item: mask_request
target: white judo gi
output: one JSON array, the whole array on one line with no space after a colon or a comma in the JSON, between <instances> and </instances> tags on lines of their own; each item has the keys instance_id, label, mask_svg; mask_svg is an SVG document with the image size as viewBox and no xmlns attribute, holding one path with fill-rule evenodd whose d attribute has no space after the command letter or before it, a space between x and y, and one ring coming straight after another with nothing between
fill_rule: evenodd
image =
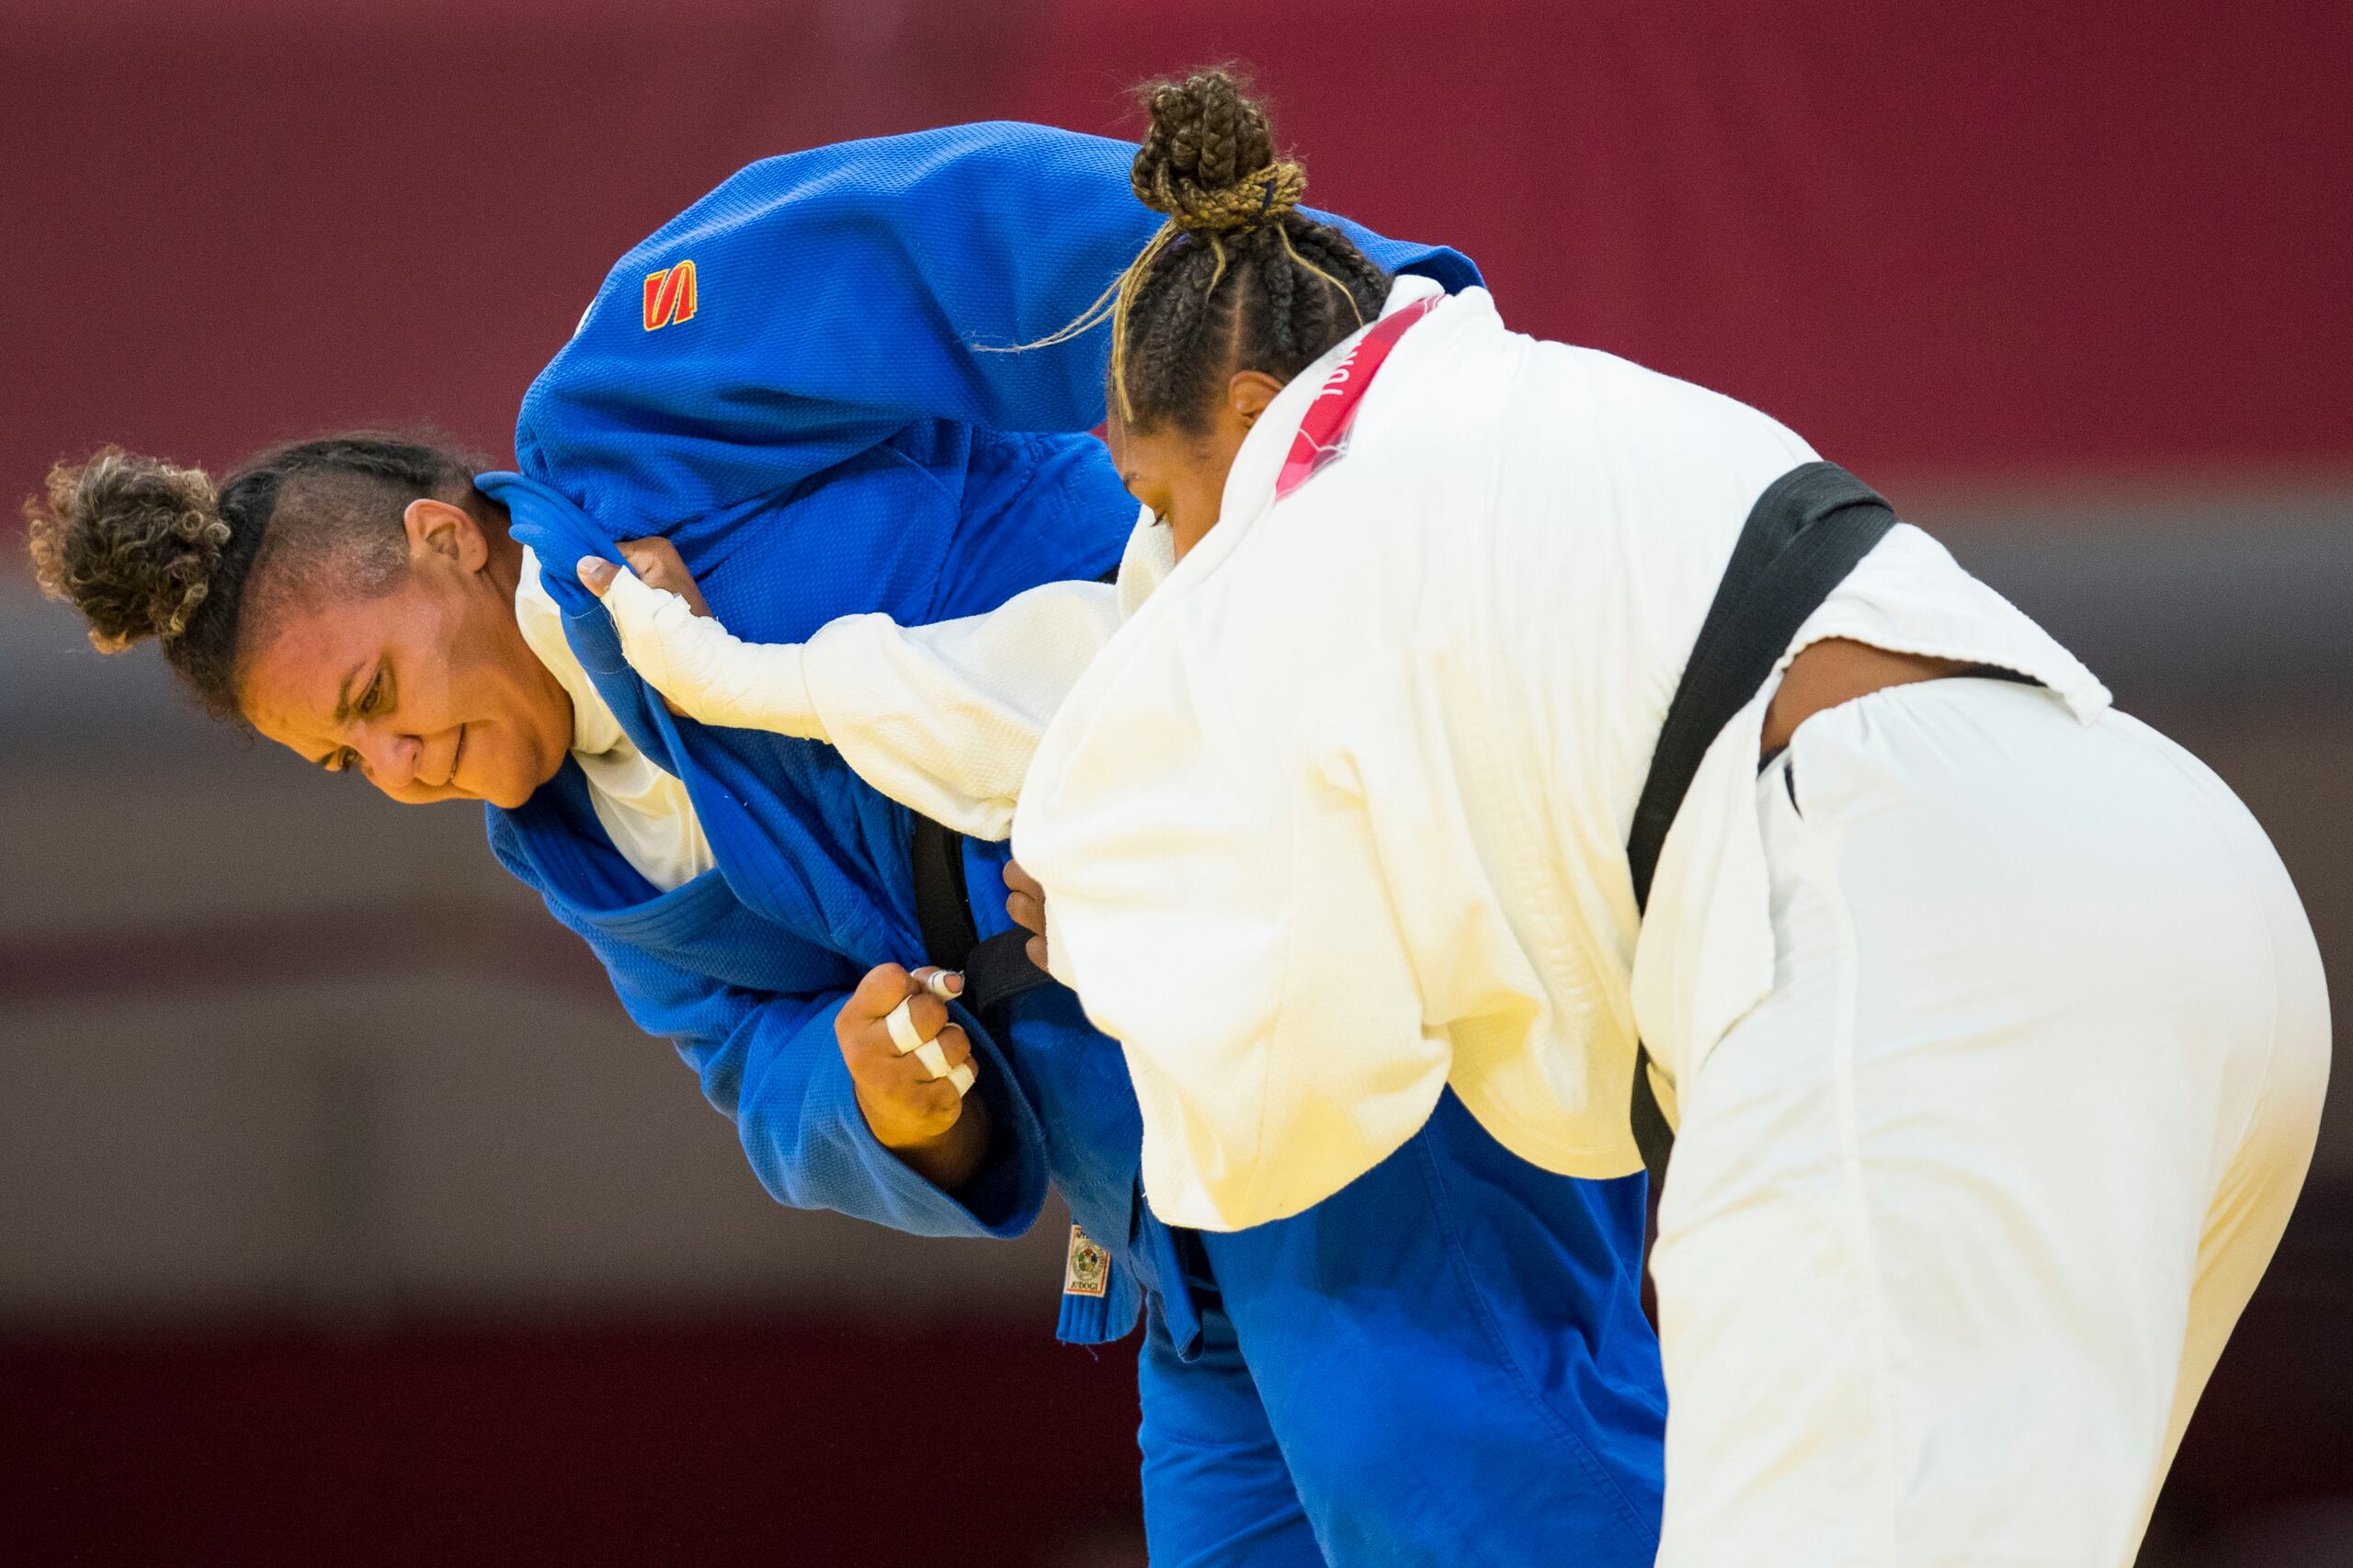
<instances>
[{"instance_id":1,"label":"white judo gi","mask_svg":"<svg viewBox=\"0 0 2353 1568\"><path fill-rule=\"evenodd\" d=\"M1815 716L1760 778L1757 743L1770 686L1716 738L1667 838L1645 916L1638 917L1624 846L1667 705L1751 504L1812 450L1762 414L1617 359L1508 333L1479 290L1425 306L1433 286L1403 280L1389 309L1428 308L1362 392L1347 453L1275 503L1292 434L1352 344L1302 374L1261 417L1233 466L1218 526L1171 571L1141 531L1108 639L1109 596L1074 585L1016 599L995 633L1007 646L1024 619L1087 626L1008 682L961 660L981 631L843 631L823 679L813 642L792 704L815 713L836 685L915 711L936 687L972 691L991 739L959 761L954 725L897 716L899 788L983 826L1017 794L1016 853L1046 887L1053 966L1127 1052L1144 1115L1146 1194L1170 1222L1227 1230L1296 1212L1347 1184L1410 1137L1448 1085L1503 1143L1549 1169L1607 1177L1639 1166L1626 1119L1637 1038L1649 1042L1680 1135L1654 1257L1671 1401L1664 1564L2127 1563L2191 1404L2279 1236L2309 1157L2327 1063L2326 999L2302 913L2261 830L2195 759L2120 714L2080 664L1915 528L1897 527L1806 622L1786 655L1830 636L2004 668L2039 685L1955 678L1888 690ZM822 731L867 772L870 725L836 702Z\"/></svg>"}]
</instances>

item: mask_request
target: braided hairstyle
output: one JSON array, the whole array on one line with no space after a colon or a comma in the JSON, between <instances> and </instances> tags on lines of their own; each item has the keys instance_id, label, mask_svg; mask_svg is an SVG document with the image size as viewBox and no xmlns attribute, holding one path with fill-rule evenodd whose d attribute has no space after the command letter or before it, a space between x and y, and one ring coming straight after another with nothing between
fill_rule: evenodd
<instances>
[{"instance_id":1,"label":"braided hairstyle","mask_svg":"<svg viewBox=\"0 0 2353 1568\"><path fill-rule=\"evenodd\" d=\"M373 598L395 588L409 570L403 511L411 500L434 497L466 504L473 497L472 464L434 445L393 436L357 433L285 446L255 457L218 487L206 472L107 447L81 464L58 463L25 506L37 582L49 597L75 605L88 623L91 642L104 653L117 653L151 635L209 712L239 721L236 679L240 652L277 607L301 597Z\"/></svg>"},{"instance_id":2,"label":"braided hairstyle","mask_svg":"<svg viewBox=\"0 0 2353 1568\"><path fill-rule=\"evenodd\" d=\"M1297 210L1307 182L1300 164L1278 158L1265 109L1227 70L1212 69L1141 88L1151 123L1131 170L1137 199L1168 221L1101 301L1051 342L1087 330L1108 315L1113 324L1108 399L1129 426L1146 431L1169 423L1190 434L1205 429L1217 396L1233 374L1255 369L1286 382L1381 312L1392 280L1343 233Z\"/></svg>"}]
</instances>

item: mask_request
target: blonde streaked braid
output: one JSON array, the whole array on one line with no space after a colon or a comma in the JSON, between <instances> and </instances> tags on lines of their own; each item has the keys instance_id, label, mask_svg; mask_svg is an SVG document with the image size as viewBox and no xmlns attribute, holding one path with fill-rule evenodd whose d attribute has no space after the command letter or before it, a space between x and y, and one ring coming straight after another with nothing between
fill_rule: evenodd
<instances>
[{"instance_id":1,"label":"blonde streaked braid","mask_svg":"<svg viewBox=\"0 0 2353 1568\"><path fill-rule=\"evenodd\" d=\"M38 585L51 598L77 604L87 619L89 641L103 653L119 653L147 635L167 642L180 636L209 594L233 532L221 515L214 483L204 471L132 456L108 446L80 465L60 463L51 470L41 492L27 500L28 541ZM105 517L105 528L77 527L85 517Z\"/></svg>"},{"instance_id":2,"label":"blonde streaked braid","mask_svg":"<svg viewBox=\"0 0 2353 1568\"><path fill-rule=\"evenodd\" d=\"M201 470L105 447L82 463L60 463L24 506L35 578L44 592L78 608L96 647L113 653L150 637L209 712L241 723L236 675L250 635L265 632L278 608L307 598L360 600L388 593L407 576L410 554L402 517L409 501L426 495L467 504L476 498L472 476L482 465L425 439L358 431L286 446L257 456L219 483Z\"/></svg>"}]
</instances>

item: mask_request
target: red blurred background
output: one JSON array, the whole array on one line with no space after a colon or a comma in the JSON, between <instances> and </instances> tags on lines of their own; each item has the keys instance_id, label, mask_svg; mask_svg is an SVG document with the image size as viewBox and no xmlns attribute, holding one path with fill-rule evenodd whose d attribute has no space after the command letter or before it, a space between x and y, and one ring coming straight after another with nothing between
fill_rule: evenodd
<instances>
[{"instance_id":1,"label":"red blurred background","mask_svg":"<svg viewBox=\"0 0 2353 1568\"><path fill-rule=\"evenodd\" d=\"M660 8L601 0L84 0L69 7L0 0L0 201L7 213L0 476L19 489L102 440L218 465L272 439L354 424L430 422L504 462L515 404L621 252L744 161L835 139L999 116L1124 133L1127 85L1148 74L1231 59L1253 67L1322 204L1473 254L1517 325L1621 353L1762 405L1888 493L2231 778L2281 841L2337 973L2353 955L2353 855L2345 826L2353 718L2353 8L2340 3L2099 6L1860 0L1120 5L1108 0L724 0ZM0 1560L48 1562L736 1562L1086 1563L1137 1562L1131 1349L1092 1355L1049 1343L1059 1244L915 1244L767 1205L689 1077L629 1028L589 964L490 867L471 812L392 813L225 742L173 702L153 661L88 658L66 614L36 602L12 541L0 577ZM2353 1561L2353 1149L2333 1118L2302 1216L2194 1427L2146 1562L2187 1565Z\"/></svg>"}]
</instances>

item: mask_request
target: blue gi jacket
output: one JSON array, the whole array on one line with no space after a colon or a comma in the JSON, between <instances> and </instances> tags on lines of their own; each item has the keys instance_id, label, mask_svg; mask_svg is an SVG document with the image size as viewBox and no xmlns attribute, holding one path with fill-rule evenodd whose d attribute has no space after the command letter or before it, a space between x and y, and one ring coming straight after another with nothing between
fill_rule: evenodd
<instances>
[{"instance_id":1,"label":"blue gi jacket","mask_svg":"<svg viewBox=\"0 0 2353 1568\"><path fill-rule=\"evenodd\" d=\"M938 1190L877 1144L864 1124L831 1028L841 1001L870 966L922 961L908 859L910 813L864 785L829 746L674 718L624 662L610 619L572 572L584 553L616 559L615 540L667 536L730 629L755 641L801 641L835 616L881 609L909 625L982 612L1043 581L1097 577L1116 562L1137 510L1088 431L1102 420L1108 330L1050 348L990 353L1049 336L1094 302L1157 227L1129 188L1130 145L1043 128L996 123L845 144L762 161L739 173L621 259L569 343L526 394L516 439L522 473L481 478L542 562L574 651L633 743L686 783L718 868L666 894L653 888L609 845L572 763L520 809L487 812L493 849L599 957L640 1027L674 1039L712 1103L733 1117L760 1182L783 1203L831 1209L924 1235L1014 1235L1035 1220L1051 1174L1083 1227L1114 1256L1108 1294L1065 1298L1064 1338L1115 1339L1132 1326L1145 1288L1160 1288L1180 1346L1194 1325L1168 1233L1138 1200L1139 1116L1118 1047L1087 1027L1069 992L1046 986L1016 1000L1001 1035L957 1009L979 1055L996 1136L981 1177L956 1196ZM1376 262L1459 289L1479 281L1472 264L1452 250L1390 242L1342 222ZM973 846L968 870L980 931L1002 930L1001 846Z\"/></svg>"}]
</instances>

